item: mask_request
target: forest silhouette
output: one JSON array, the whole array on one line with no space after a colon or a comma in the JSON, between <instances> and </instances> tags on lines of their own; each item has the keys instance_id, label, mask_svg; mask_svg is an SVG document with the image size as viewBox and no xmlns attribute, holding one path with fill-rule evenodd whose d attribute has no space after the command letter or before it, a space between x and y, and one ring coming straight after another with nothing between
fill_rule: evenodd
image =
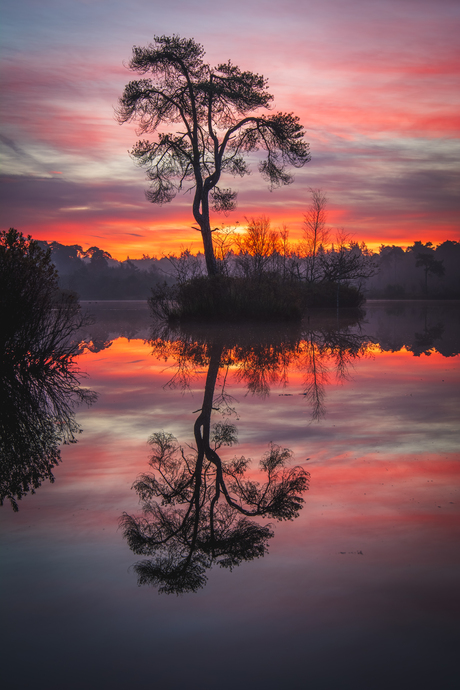
<instances>
[{"instance_id":1,"label":"forest silhouette","mask_svg":"<svg viewBox=\"0 0 460 690\"><path fill-rule=\"evenodd\" d=\"M142 259L115 260L105 251L96 247L83 250L81 246L39 241L40 246L51 249L51 259L58 271L60 287L74 292L83 300L145 300L150 298L152 289L164 285L171 286L189 278L204 275L204 258L202 254L194 255L185 250L177 255L171 254L158 258L145 255ZM436 247L429 243L416 242L405 249L397 246L381 246L378 253L371 253L370 257L375 267L375 275L359 280L361 291L367 299L460 299L460 242L448 240ZM224 246L221 252L229 266L229 270L244 275L244 269L239 268L239 263L257 265L264 261L268 271L283 274L294 272L302 277L311 268L311 264L294 243L288 243L288 247L276 247L259 255L241 252L236 245ZM443 268L443 273L431 273L434 261ZM351 243L351 251L359 256L362 251L359 245ZM225 233L214 235L217 242L225 242ZM426 264L417 266L420 257L427 257Z\"/></svg>"}]
</instances>

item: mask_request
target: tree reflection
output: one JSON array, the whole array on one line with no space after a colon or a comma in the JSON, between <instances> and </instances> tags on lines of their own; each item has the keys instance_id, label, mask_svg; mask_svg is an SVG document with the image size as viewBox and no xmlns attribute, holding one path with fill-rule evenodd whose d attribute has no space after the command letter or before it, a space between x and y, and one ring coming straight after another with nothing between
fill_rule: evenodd
<instances>
[{"instance_id":1,"label":"tree reflection","mask_svg":"<svg viewBox=\"0 0 460 690\"><path fill-rule=\"evenodd\" d=\"M325 386L333 380L340 382L347 380L354 361L369 354L374 344L374 339L360 331L362 312L353 312L338 319L329 312L319 312L300 325L266 327L262 330L244 326L215 329L194 327L178 329L159 327L152 334L151 342L154 354L166 362L173 360L174 373L167 386L188 389L199 372L209 365L212 347L220 346L221 391L217 407L222 406L223 401L231 399L226 390L226 373L231 368L236 380L244 383L249 393L264 398L268 397L273 386L284 386L288 384L288 371L298 370L302 375L303 396L310 403L312 420L318 420L325 415Z\"/></svg>"},{"instance_id":2,"label":"tree reflection","mask_svg":"<svg viewBox=\"0 0 460 690\"><path fill-rule=\"evenodd\" d=\"M0 407L0 505L8 498L14 510L19 510L17 501L30 491L34 493L44 480L54 481L52 469L60 462L60 443L74 443L80 430L75 420L74 409L76 405L83 402L90 405L95 399L95 394L79 385L80 374L73 359L79 351L78 344L71 342L70 336L81 321L78 311L61 304L47 323L43 323L41 329L35 338L30 337L23 321L21 339L16 332L14 348L5 347L2 353L1 370L2 401Z\"/></svg>"},{"instance_id":3,"label":"tree reflection","mask_svg":"<svg viewBox=\"0 0 460 690\"><path fill-rule=\"evenodd\" d=\"M334 378L338 382L345 382L349 377L349 371L354 361L367 355L373 343L370 337L362 333L359 327L359 319L355 322L349 320L335 321L323 318L309 322L303 333L303 337L298 349L298 355L296 359L296 366L303 374L303 394L306 400L310 403L312 420L318 421L326 415L325 398L326 385ZM358 330L354 328L358 324Z\"/></svg>"},{"instance_id":4,"label":"tree reflection","mask_svg":"<svg viewBox=\"0 0 460 690\"><path fill-rule=\"evenodd\" d=\"M134 565L139 584L156 585L161 593L182 593L196 591L207 583L206 571L215 563L228 568L264 555L273 532L272 525L260 525L254 518L271 518L275 520L291 520L297 517L304 502L302 495L308 488L309 473L299 466L291 467L292 452L271 442L260 463L258 471L251 470L248 459L243 456L227 460L223 458L223 450L237 443L237 428L227 419L211 424L212 412L228 413L234 401L226 390L227 373L231 367L237 378L245 382L250 392L266 398L272 384L287 382L287 369L295 363L305 374L305 395L313 405L315 418L319 418L324 404L324 386L327 379L325 357L333 358L340 376L345 376L347 363L365 351L366 338L350 331L350 324L343 324L341 335L322 321L321 327L302 329L298 327L254 333L250 328L173 331L169 329L155 332L151 341L155 354L167 360L173 356L175 371L167 386L188 387L198 371L207 370L203 402L194 425L194 445L185 448L170 434L164 432L154 433L149 440L153 452L149 463L152 471L138 477L133 486L141 501L142 515L137 517L123 513L120 523L131 550L137 555L147 557Z\"/></svg>"},{"instance_id":5,"label":"tree reflection","mask_svg":"<svg viewBox=\"0 0 460 690\"><path fill-rule=\"evenodd\" d=\"M230 569L244 561L249 561L264 555L273 532L270 525L261 525L248 518L262 516L279 520L296 518L303 502L301 495L308 487L308 473L300 467L286 468L285 464L292 453L272 444L261 462L261 467L267 479L262 483L246 478L248 461L245 457L235 458L229 462L222 461L218 452L221 445L232 445L235 439L235 427L229 423L213 427L210 444L204 441L202 433L195 428L200 447L194 452L186 453L173 436L162 432L153 435L149 441L154 450L149 464L155 472L141 475L133 486L142 502L142 517L133 517L125 513L120 520L124 534L134 554L152 557L134 565L139 583L157 585L160 592L181 593L196 591L206 583L206 571L214 563Z\"/></svg>"}]
</instances>

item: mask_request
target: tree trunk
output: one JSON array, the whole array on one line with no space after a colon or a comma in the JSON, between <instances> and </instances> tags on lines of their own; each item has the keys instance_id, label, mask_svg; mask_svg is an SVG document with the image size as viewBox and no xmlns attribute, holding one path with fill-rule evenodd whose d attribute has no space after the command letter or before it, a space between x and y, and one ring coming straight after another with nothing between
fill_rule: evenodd
<instances>
[{"instance_id":1,"label":"tree trunk","mask_svg":"<svg viewBox=\"0 0 460 690\"><path fill-rule=\"evenodd\" d=\"M212 238L212 234L210 226L209 217L206 222L204 218L200 226L204 249L206 265L208 274L208 276L214 276L218 274L218 269L217 264L214 253Z\"/></svg>"},{"instance_id":2,"label":"tree trunk","mask_svg":"<svg viewBox=\"0 0 460 690\"><path fill-rule=\"evenodd\" d=\"M195 219L199 225L202 237L205 256L206 265L208 276L214 276L218 274L218 268L214 253L209 213L209 200L208 198L209 190L205 191L202 187L197 185L193 207L193 211Z\"/></svg>"},{"instance_id":3,"label":"tree trunk","mask_svg":"<svg viewBox=\"0 0 460 690\"><path fill-rule=\"evenodd\" d=\"M207 374L203 402L200 414L195 422L194 429L194 434L197 447L208 459L214 460L214 457L210 459L210 439L211 417L213 406L214 395L217 378L221 362L221 358L223 350L223 341L218 341L211 344L210 353L210 357Z\"/></svg>"}]
</instances>

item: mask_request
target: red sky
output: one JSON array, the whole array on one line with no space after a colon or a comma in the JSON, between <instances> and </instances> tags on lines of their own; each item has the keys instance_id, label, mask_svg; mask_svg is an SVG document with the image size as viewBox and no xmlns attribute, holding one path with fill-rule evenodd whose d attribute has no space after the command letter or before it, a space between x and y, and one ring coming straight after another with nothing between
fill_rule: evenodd
<instances>
[{"instance_id":1,"label":"red sky","mask_svg":"<svg viewBox=\"0 0 460 690\"><path fill-rule=\"evenodd\" d=\"M191 195L179 196L170 204L156 207L145 200L145 173L136 167L127 152L137 140L133 125L117 125L112 112L124 86L133 76L126 67L133 45L147 45L155 34L191 36L204 45L210 64L227 61L267 76L276 109L296 113L306 129L313 160L295 174L295 183L270 193L253 163L251 175L234 183L239 192L238 209L228 217L213 217L214 225L244 223L245 217L266 214L275 227L286 223L293 239L300 238L310 187L323 189L329 200L329 225L343 229L376 248L380 243L408 245L417 240L437 242L460 238L458 141L460 128L459 41L460 5L454 0L326 0L320 4L301 0L280 3L236 0L232 2L135 0L129 4L113 0L5 0L4 17L1 135L2 159L2 228L13 226L35 238L102 247L120 259L200 247L199 235L192 229Z\"/></svg>"}]
</instances>

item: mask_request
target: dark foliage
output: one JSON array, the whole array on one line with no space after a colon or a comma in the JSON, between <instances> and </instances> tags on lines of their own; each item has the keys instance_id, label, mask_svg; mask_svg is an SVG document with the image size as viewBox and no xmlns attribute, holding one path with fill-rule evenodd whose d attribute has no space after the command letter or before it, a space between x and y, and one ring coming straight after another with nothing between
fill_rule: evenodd
<instances>
[{"instance_id":1,"label":"dark foliage","mask_svg":"<svg viewBox=\"0 0 460 690\"><path fill-rule=\"evenodd\" d=\"M339 287L337 283L308 284L292 280L284 280L275 273L264 273L255 278L249 278L226 276L198 277L172 287L164 285L155 288L149 301L150 307L155 315L169 320L240 321L300 320L306 308L327 307L333 308L337 306L337 294ZM340 306L345 307L359 307L365 299L357 288L343 284L340 288Z\"/></svg>"},{"instance_id":2,"label":"dark foliage","mask_svg":"<svg viewBox=\"0 0 460 690\"><path fill-rule=\"evenodd\" d=\"M153 472L141 475L133 486L142 504L142 516L137 518L123 513L120 523L129 546L135 554L151 557L134 565L139 584L158 585L159 592L179 594L196 591L206 583L206 570L215 564L229 569L266 554L268 540L274 536L271 527L258 524L249 518L261 516L282 520L291 520L297 517L303 503L302 494L308 487L309 474L300 467L285 468L292 453L273 444L259 465L266 475L264 484L245 478L249 461L243 457L235 458L229 463L223 463L217 451L221 445L233 445L236 441L236 428L226 422L214 426L210 440L209 433L210 414L205 413L206 418L195 424L195 434L197 449L187 454L172 435L162 432L154 434L149 441L154 451L150 461ZM208 429L201 434L200 428Z\"/></svg>"},{"instance_id":3,"label":"dark foliage","mask_svg":"<svg viewBox=\"0 0 460 690\"><path fill-rule=\"evenodd\" d=\"M0 409L0 454L1 458L0 501L8 497L15 511L18 507L17 500L39 487L44 478L53 481L52 468L60 461L59 444L74 441L79 428L75 421L73 411L76 404L83 401L89 404L94 401L94 394L79 387L79 371L73 359L80 349L72 338L76 330L85 323L74 295L61 292L58 288L56 272L51 262L49 252L45 252L29 237L25 238L14 229L0 233L0 298L2 321L0 341L0 375L2 390Z\"/></svg>"}]
</instances>

